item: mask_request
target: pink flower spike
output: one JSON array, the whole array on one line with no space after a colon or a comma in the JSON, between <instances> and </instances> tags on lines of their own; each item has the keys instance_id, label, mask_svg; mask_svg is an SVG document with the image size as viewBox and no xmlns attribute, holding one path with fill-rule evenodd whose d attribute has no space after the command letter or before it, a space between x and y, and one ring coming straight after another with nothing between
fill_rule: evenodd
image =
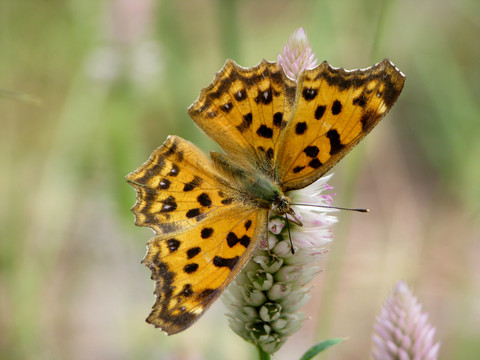
<instances>
[{"instance_id":1,"label":"pink flower spike","mask_svg":"<svg viewBox=\"0 0 480 360\"><path fill-rule=\"evenodd\" d=\"M337 209L295 205L291 207L296 217L304 226L299 226L290 220L287 227L287 220L275 211L270 212L268 222L268 234L254 254L252 259L230 287L224 299L229 310L230 326L238 335L269 353L277 351L291 334L298 330L304 318L304 314L298 311L309 300L309 289L305 286L322 270L318 263L327 251L325 247L332 239L331 226L338 221L333 214ZM317 205L327 205L331 197L323 194L326 188L325 183L332 177L330 175L320 179L303 189L291 191L287 193L293 203ZM244 316L245 309L252 309L256 315L248 318ZM267 336L257 329L269 329ZM258 291L263 292L266 298L260 297ZM257 289L256 293L252 294L251 288ZM267 302L259 305L260 300ZM292 253L292 244L295 251Z\"/></svg>"},{"instance_id":2,"label":"pink flower spike","mask_svg":"<svg viewBox=\"0 0 480 360\"><path fill-rule=\"evenodd\" d=\"M283 68L286 75L293 80L297 81L300 75L304 70L313 68L317 65L317 61L311 47L306 34L303 28L299 28L291 35L284 47L281 54L277 55L277 61Z\"/></svg>"},{"instance_id":3,"label":"pink flower spike","mask_svg":"<svg viewBox=\"0 0 480 360\"><path fill-rule=\"evenodd\" d=\"M428 323L428 315L422 312L421 305L411 291L404 282L399 281L391 292L384 305L374 327L372 355L373 359L378 360L382 360L388 358L396 359L433 360L437 360L440 343L434 341L435 328Z\"/></svg>"}]
</instances>

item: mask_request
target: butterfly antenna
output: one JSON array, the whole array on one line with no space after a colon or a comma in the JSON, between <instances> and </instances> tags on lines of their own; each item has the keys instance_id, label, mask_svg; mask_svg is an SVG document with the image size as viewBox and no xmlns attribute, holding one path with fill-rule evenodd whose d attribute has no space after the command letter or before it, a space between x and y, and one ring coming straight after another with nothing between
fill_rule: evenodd
<instances>
[{"instance_id":1,"label":"butterfly antenna","mask_svg":"<svg viewBox=\"0 0 480 360\"><path fill-rule=\"evenodd\" d=\"M369 209L359 208L349 208L333 206L323 205L306 204L298 203L293 203L290 205L303 206L318 207L322 208L326 208L342 210L360 212L365 213L370 211Z\"/></svg>"},{"instance_id":2,"label":"butterfly antenna","mask_svg":"<svg viewBox=\"0 0 480 360\"><path fill-rule=\"evenodd\" d=\"M290 241L292 256L295 253L292 240L291 236L289 222L290 224L290 222L286 214L285 215L286 222L287 226L287 229L289 237L289 241Z\"/></svg>"}]
</instances>

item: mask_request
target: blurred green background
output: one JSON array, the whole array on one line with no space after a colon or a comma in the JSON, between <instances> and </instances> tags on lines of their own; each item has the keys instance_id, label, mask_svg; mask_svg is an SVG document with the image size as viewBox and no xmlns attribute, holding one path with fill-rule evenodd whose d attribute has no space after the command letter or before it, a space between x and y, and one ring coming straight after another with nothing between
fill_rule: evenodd
<instances>
[{"instance_id":1,"label":"blurred green background","mask_svg":"<svg viewBox=\"0 0 480 360\"><path fill-rule=\"evenodd\" d=\"M329 349L322 359L368 359L373 321L390 288L401 278L411 285L427 312L441 342L440 359L479 359L480 351L480 4L477 0L377 1L369 0L291 1L279 0L259 1L49 0L5 0L0 2L0 293L0 359L227 359L256 358L255 348L241 340L228 328L221 300L187 332L169 338L143 321L154 301L150 271L140 264L151 230L134 226L130 210L136 194L123 177L143 163L170 133L180 135L208 150L216 147L191 121L185 111L229 57L244 66L253 66L263 58L274 60L291 33L300 26L305 29L318 58L338 67L363 68L389 57L407 76L406 86L395 107L365 141L333 170L337 205L371 208L370 215L341 213L325 268L313 285L312 298L305 309L309 318L301 329L277 354L275 359L295 359L316 341L330 337L349 337L348 341Z\"/></svg>"}]
</instances>

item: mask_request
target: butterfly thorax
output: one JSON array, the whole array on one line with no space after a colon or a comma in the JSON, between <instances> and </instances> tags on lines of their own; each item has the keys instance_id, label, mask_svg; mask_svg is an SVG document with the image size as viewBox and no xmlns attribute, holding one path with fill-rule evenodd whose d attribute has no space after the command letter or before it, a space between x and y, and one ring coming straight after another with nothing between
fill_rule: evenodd
<instances>
[{"instance_id":1,"label":"butterfly thorax","mask_svg":"<svg viewBox=\"0 0 480 360\"><path fill-rule=\"evenodd\" d=\"M243 202L249 202L266 209L275 210L281 214L292 213L291 206L291 201L289 197L285 195L278 184L276 184L275 180L266 175L238 164L225 154L215 152L211 152L210 155L215 166L228 180L228 186L233 188L237 194L241 194Z\"/></svg>"},{"instance_id":2,"label":"butterfly thorax","mask_svg":"<svg viewBox=\"0 0 480 360\"><path fill-rule=\"evenodd\" d=\"M246 189L250 198L261 207L273 210L281 214L292 213L291 204L291 199L283 193L279 186L274 183L267 178L266 177L257 175L255 181L247 183Z\"/></svg>"}]
</instances>

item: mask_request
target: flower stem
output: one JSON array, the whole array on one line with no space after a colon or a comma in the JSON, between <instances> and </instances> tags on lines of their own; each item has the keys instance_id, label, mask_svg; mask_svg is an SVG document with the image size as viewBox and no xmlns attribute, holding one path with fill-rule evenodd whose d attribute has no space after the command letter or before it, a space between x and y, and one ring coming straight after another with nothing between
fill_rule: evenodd
<instances>
[{"instance_id":1,"label":"flower stem","mask_svg":"<svg viewBox=\"0 0 480 360\"><path fill-rule=\"evenodd\" d=\"M257 346L257 348L259 355L259 360L270 360L270 354L263 351L263 349L259 346Z\"/></svg>"}]
</instances>

